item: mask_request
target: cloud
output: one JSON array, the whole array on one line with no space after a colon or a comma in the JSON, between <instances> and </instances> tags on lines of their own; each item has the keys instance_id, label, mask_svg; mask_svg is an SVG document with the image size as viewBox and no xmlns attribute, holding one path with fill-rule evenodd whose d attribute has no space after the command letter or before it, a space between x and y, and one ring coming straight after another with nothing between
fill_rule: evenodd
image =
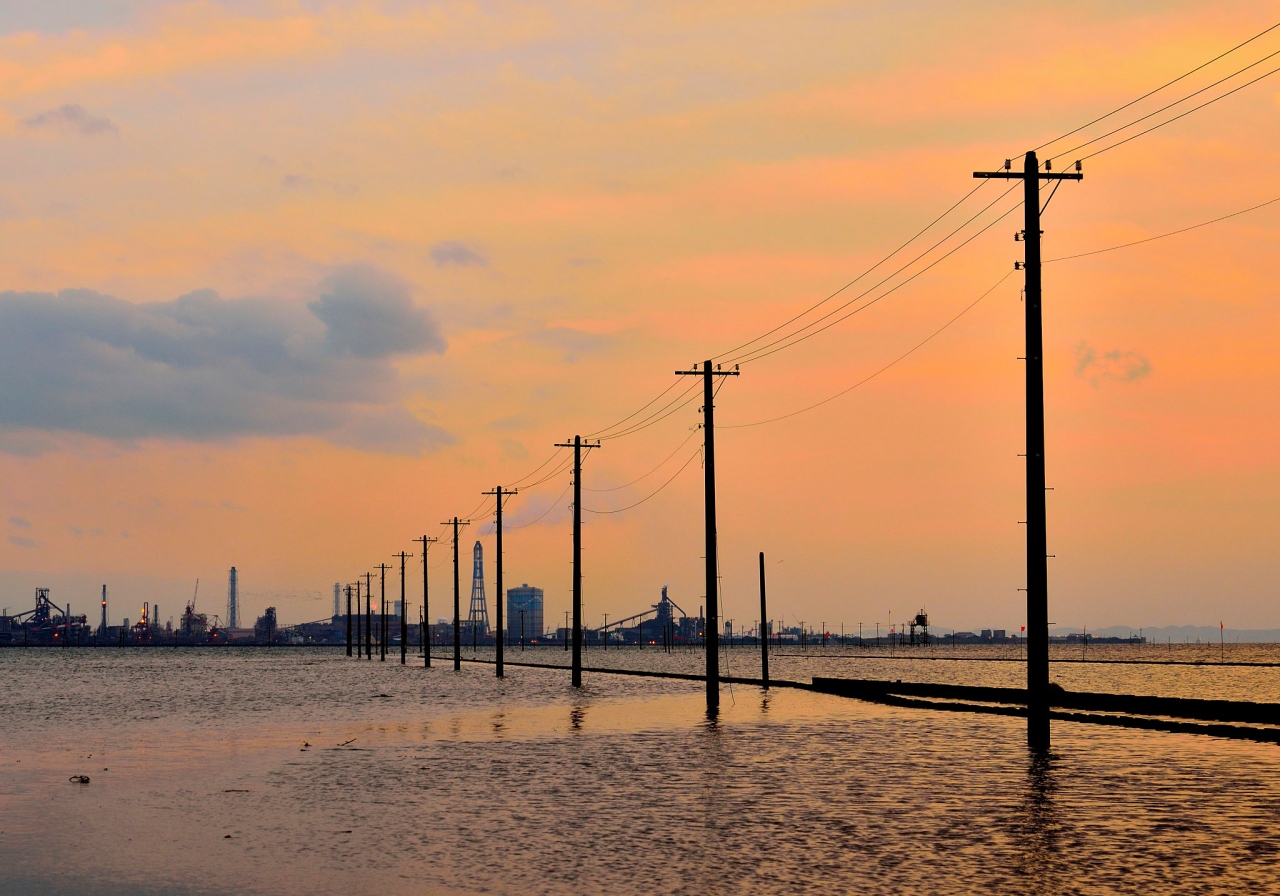
<instances>
[{"instance_id":1,"label":"cloud","mask_svg":"<svg viewBox=\"0 0 1280 896\"><path fill-rule=\"evenodd\" d=\"M489 261L482 252L471 248L459 241L444 241L432 245L430 249L430 256L437 267L455 266L460 267L488 267Z\"/></svg>"},{"instance_id":2,"label":"cloud","mask_svg":"<svg viewBox=\"0 0 1280 896\"><path fill-rule=\"evenodd\" d=\"M1083 342L1075 348L1076 358L1075 376L1085 379L1096 387L1105 381L1120 382L1133 382L1146 377L1151 373L1151 365L1147 358L1133 351L1121 351L1115 350L1099 354L1093 346Z\"/></svg>"},{"instance_id":3,"label":"cloud","mask_svg":"<svg viewBox=\"0 0 1280 896\"><path fill-rule=\"evenodd\" d=\"M446 344L429 310L412 304L407 283L367 265L338 269L319 286L320 299L306 306L258 298L229 300L203 289L169 301L135 305L88 290L65 290L57 294L0 292L0 434L79 433L123 441L156 436L203 441L249 436L313 436L360 449L415 454L453 441L444 430L419 420L401 405L405 389L394 364L395 357L443 352ZM40 442L38 438L0 439L0 449Z\"/></svg>"},{"instance_id":4,"label":"cloud","mask_svg":"<svg viewBox=\"0 0 1280 896\"><path fill-rule=\"evenodd\" d=\"M118 134L118 128L110 118L92 115L79 104L67 104L24 119L23 124L31 128L49 127L71 130L83 135Z\"/></svg>"},{"instance_id":5,"label":"cloud","mask_svg":"<svg viewBox=\"0 0 1280 896\"><path fill-rule=\"evenodd\" d=\"M527 340L562 354L562 359L568 363L576 363L580 355L600 351L612 346L616 341L614 337L607 334L593 333L569 327L554 326L541 329L527 335Z\"/></svg>"},{"instance_id":6,"label":"cloud","mask_svg":"<svg viewBox=\"0 0 1280 896\"><path fill-rule=\"evenodd\" d=\"M504 459L523 460L528 458L530 454L527 448L520 441L509 438L502 438L500 442L502 456Z\"/></svg>"},{"instance_id":7,"label":"cloud","mask_svg":"<svg viewBox=\"0 0 1280 896\"><path fill-rule=\"evenodd\" d=\"M363 358L379 358L394 354L444 353L446 346L437 325L428 312L411 304L409 284L391 274L370 266L350 266L331 274L321 285L320 299L306 306L327 326L326 340L335 350Z\"/></svg>"},{"instance_id":8,"label":"cloud","mask_svg":"<svg viewBox=\"0 0 1280 896\"><path fill-rule=\"evenodd\" d=\"M37 543L30 538L24 536L10 535L7 541L16 546L26 548L34 548L38 547Z\"/></svg>"},{"instance_id":9,"label":"cloud","mask_svg":"<svg viewBox=\"0 0 1280 896\"><path fill-rule=\"evenodd\" d=\"M24 518L16 516L10 516L8 519L9 524L21 528L30 528L32 524L30 521Z\"/></svg>"}]
</instances>

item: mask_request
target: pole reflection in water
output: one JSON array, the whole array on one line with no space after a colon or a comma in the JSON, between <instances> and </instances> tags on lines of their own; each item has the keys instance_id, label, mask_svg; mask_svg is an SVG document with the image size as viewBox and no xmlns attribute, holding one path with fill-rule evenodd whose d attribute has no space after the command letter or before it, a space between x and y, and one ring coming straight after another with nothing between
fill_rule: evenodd
<instances>
[{"instance_id":1,"label":"pole reflection in water","mask_svg":"<svg viewBox=\"0 0 1280 896\"><path fill-rule=\"evenodd\" d=\"M1022 803L1020 807L1021 851L1018 862L1018 871L1024 882L1023 893L1035 896L1059 892L1059 848L1062 831L1056 800L1058 786L1055 773L1059 758L1050 751L1032 749L1027 752L1028 762Z\"/></svg>"}]
</instances>

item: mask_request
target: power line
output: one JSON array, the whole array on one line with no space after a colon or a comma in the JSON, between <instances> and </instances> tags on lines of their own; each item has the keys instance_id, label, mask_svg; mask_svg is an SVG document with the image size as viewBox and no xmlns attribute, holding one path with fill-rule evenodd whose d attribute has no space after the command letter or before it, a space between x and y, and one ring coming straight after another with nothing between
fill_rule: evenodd
<instances>
[{"instance_id":1,"label":"power line","mask_svg":"<svg viewBox=\"0 0 1280 896\"><path fill-rule=\"evenodd\" d=\"M820 307L846 290L896 255L942 220L982 188L985 181L968 192L959 200L902 244L850 281L823 299L779 325L747 342L712 357L715 360L738 351L775 333Z\"/></svg>"},{"instance_id":2,"label":"power line","mask_svg":"<svg viewBox=\"0 0 1280 896\"><path fill-rule=\"evenodd\" d=\"M1007 210L975 233L924 268L918 271L880 295L858 307L843 316L829 322L821 328L771 350L745 359L741 363L746 364L791 347L820 333L877 303L908 284L934 267L967 245L1024 204L1021 201Z\"/></svg>"},{"instance_id":3,"label":"power line","mask_svg":"<svg viewBox=\"0 0 1280 896\"><path fill-rule=\"evenodd\" d=\"M615 514L624 512L640 505L646 502L664 490L701 453L701 449L693 453L679 469L660 487L641 500L625 507L614 510L593 510L584 506L582 509L589 513L598 514Z\"/></svg>"},{"instance_id":4,"label":"power line","mask_svg":"<svg viewBox=\"0 0 1280 896\"><path fill-rule=\"evenodd\" d=\"M528 478L530 478L550 463L560 454L563 449L556 449L545 461L529 473L519 479L515 480L504 487L513 487L518 485Z\"/></svg>"},{"instance_id":5,"label":"power line","mask_svg":"<svg viewBox=\"0 0 1280 896\"><path fill-rule=\"evenodd\" d=\"M654 398L631 414L616 423L591 433L585 437L592 438L597 437L613 429L617 428L639 414L658 401L675 387L680 384L680 380L673 380L671 384Z\"/></svg>"},{"instance_id":6,"label":"power line","mask_svg":"<svg viewBox=\"0 0 1280 896\"><path fill-rule=\"evenodd\" d=\"M1016 271L1010 270L995 283L973 301L940 327L907 351L877 370L850 386L816 403L792 412L768 419L742 424L721 424L719 428L745 428L763 425L791 418L817 408L837 399L869 382L887 371L923 347L955 323L1007 280Z\"/></svg>"},{"instance_id":7,"label":"power line","mask_svg":"<svg viewBox=\"0 0 1280 896\"><path fill-rule=\"evenodd\" d=\"M526 523L518 525L508 525L504 528L511 529L521 529L535 524L541 521L551 510L555 508L568 492L573 483L569 483L558 497L548 505L548 507L536 518Z\"/></svg>"},{"instance_id":8,"label":"power line","mask_svg":"<svg viewBox=\"0 0 1280 896\"><path fill-rule=\"evenodd\" d=\"M636 484L654 473L671 460L697 432L696 428L691 430L689 434L667 457L651 470L639 477L623 485L606 488L591 488L584 485L583 489L589 491L601 493L615 491L627 488Z\"/></svg>"},{"instance_id":9,"label":"power line","mask_svg":"<svg viewBox=\"0 0 1280 896\"><path fill-rule=\"evenodd\" d=\"M1280 22L1267 28L1228 50L1139 97L1089 122L1035 147L1032 151L1038 151L1050 145L1082 131L1128 108L1185 79L1195 73L1222 59L1272 31L1280 27Z\"/></svg>"},{"instance_id":10,"label":"power line","mask_svg":"<svg viewBox=\"0 0 1280 896\"><path fill-rule=\"evenodd\" d=\"M1077 145L1066 151L1055 153L1053 157L1069 157L1077 151L1088 146L1092 145L1118 133L1134 125L1151 118L1203 93L1219 85L1280 54L1280 50L1277 50L1258 60L1198 90L1147 114L1085 142ZM1259 78L1254 80L1240 87L1248 86L1262 78ZM1200 106L1183 114L1189 114L1199 108L1204 108ZM1169 121L1178 120L1175 118ZM1051 161L1051 158L1045 161ZM1229 93L1223 96L1230 95Z\"/></svg>"},{"instance_id":11,"label":"power line","mask_svg":"<svg viewBox=\"0 0 1280 896\"><path fill-rule=\"evenodd\" d=\"M598 441L608 441L631 435L658 423L672 415L698 398L696 390L697 385L693 384L662 409L640 423L634 425L630 428L607 436L601 437Z\"/></svg>"},{"instance_id":12,"label":"power line","mask_svg":"<svg viewBox=\"0 0 1280 896\"><path fill-rule=\"evenodd\" d=\"M785 348L828 328L830 324L798 339L795 338L807 330L820 324L872 293L952 238L1015 189L1017 185L1012 185L986 206L940 240L873 286L822 316L787 335L729 360L733 362L745 363L774 352L767 350L793 339L795 341L781 346ZM861 307L867 307L918 276L949 256L1001 219L997 219L923 269L891 289L883 295ZM847 319L847 315L835 321Z\"/></svg>"},{"instance_id":13,"label":"power line","mask_svg":"<svg viewBox=\"0 0 1280 896\"><path fill-rule=\"evenodd\" d=\"M1169 119L1152 126L1138 133L1125 138L1083 157L1081 161L1089 159L1109 151L1163 127L1230 96L1237 92L1279 72L1280 66L1252 80Z\"/></svg>"},{"instance_id":14,"label":"power line","mask_svg":"<svg viewBox=\"0 0 1280 896\"><path fill-rule=\"evenodd\" d=\"M528 491L539 486L544 483L559 476L572 465L572 459L570 456L549 473L535 482L522 487L523 491Z\"/></svg>"},{"instance_id":15,"label":"power line","mask_svg":"<svg viewBox=\"0 0 1280 896\"><path fill-rule=\"evenodd\" d=\"M1158 235L1105 248L1044 260L1045 264L1081 258L1109 252L1158 240L1184 233L1248 213L1276 203L1280 201L1280 196L1264 202L1223 216Z\"/></svg>"}]
</instances>

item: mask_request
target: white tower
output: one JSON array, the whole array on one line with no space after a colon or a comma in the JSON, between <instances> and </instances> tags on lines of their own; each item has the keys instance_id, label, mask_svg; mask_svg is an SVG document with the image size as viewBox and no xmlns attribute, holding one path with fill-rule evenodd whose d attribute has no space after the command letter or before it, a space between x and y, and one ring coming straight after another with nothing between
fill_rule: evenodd
<instances>
[{"instance_id":1,"label":"white tower","mask_svg":"<svg viewBox=\"0 0 1280 896\"><path fill-rule=\"evenodd\" d=\"M470 606L467 624L472 630L473 635L487 636L489 631L489 619L487 611L483 565L483 553L481 541L476 541L473 550L473 582Z\"/></svg>"}]
</instances>

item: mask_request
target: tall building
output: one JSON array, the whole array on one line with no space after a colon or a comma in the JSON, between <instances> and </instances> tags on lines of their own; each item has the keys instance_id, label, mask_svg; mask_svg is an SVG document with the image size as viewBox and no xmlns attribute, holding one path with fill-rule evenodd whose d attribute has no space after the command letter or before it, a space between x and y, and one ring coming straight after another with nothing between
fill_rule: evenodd
<instances>
[{"instance_id":1,"label":"tall building","mask_svg":"<svg viewBox=\"0 0 1280 896\"><path fill-rule=\"evenodd\" d=\"M489 632L489 618L487 612L483 566L483 553L481 541L476 541L473 550L473 582L470 606L466 625L468 637L486 637Z\"/></svg>"},{"instance_id":2,"label":"tall building","mask_svg":"<svg viewBox=\"0 0 1280 896\"><path fill-rule=\"evenodd\" d=\"M343 614L340 606L340 583L334 583L333 588L333 617L335 618Z\"/></svg>"},{"instance_id":3,"label":"tall building","mask_svg":"<svg viewBox=\"0 0 1280 896\"><path fill-rule=\"evenodd\" d=\"M231 567L229 575L228 608L228 616L227 627L232 629L239 627L239 612L237 578L237 571L235 567Z\"/></svg>"},{"instance_id":4,"label":"tall building","mask_svg":"<svg viewBox=\"0 0 1280 896\"><path fill-rule=\"evenodd\" d=\"M522 635L522 610L523 612L523 633L526 643L533 639L542 637L544 630L544 590L524 584L518 587L508 588L507 593L507 626L508 640L510 644L518 644Z\"/></svg>"}]
</instances>

